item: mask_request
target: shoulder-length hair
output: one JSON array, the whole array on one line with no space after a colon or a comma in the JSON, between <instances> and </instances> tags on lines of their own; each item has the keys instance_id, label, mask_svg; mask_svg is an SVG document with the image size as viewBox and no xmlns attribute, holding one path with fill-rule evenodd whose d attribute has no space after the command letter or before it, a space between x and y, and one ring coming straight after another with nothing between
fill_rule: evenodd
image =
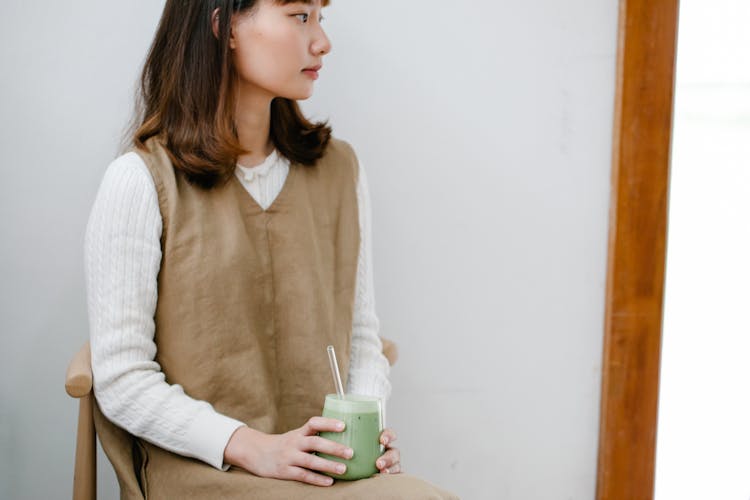
<instances>
[{"instance_id":1,"label":"shoulder-length hair","mask_svg":"<svg viewBox=\"0 0 750 500\"><path fill-rule=\"evenodd\" d=\"M259 0L167 0L165 7L141 74L133 121L128 140L132 145L145 150L145 141L155 136L162 142L176 170L182 172L189 182L207 189L227 181L233 173L238 157L248 152L239 143L235 123L235 97L233 84L237 77L229 46L232 14L248 13L256 8ZM270 138L279 153L291 161L312 167L322 157L329 142L332 130L326 122L312 123L305 118L296 100L278 97L271 102ZM218 37L213 32L212 13L219 8ZM273 0L279 4L290 3L294 0Z\"/></svg>"}]
</instances>

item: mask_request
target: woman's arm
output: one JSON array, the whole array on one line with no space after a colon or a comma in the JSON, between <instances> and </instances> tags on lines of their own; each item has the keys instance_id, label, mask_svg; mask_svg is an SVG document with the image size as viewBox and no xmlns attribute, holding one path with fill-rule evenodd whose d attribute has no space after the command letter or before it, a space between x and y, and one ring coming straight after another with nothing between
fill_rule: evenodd
<instances>
[{"instance_id":1,"label":"woman's arm","mask_svg":"<svg viewBox=\"0 0 750 500\"><path fill-rule=\"evenodd\" d=\"M392 445L396 438L396 432L386 426L386 402L391 393L391 384L388 378L390 366L382 351L382 343L379 336L379 323L375 309L372 252L371 206L366 175L360 163L359 183L357 189L360 226L360 246L353 327L352 350L347 391L351 392L382 397L384 429L379 440L385 447L385 453L376 461L376 466L381 473L395 474L401 472L400 457L400 450Z\"/></svg>"},{"instance_id":2,"label":"woman's arm","mask_svg":"<svg viewBox=\"0 0 750 500\"><path fill-rule=\"evenodd\" d=\"M168 385L159 365L155 362L154 317L157 300L157 277L161 262L160 242L162 223L157 196L152 177L140 157L133 152L115 160L107 169L93 205L86 230L84 252L95 396L102 412L107 418L132 434L173 452L202 460L217 468L226 470L229 466L223 462L224 449L232 434L244 423L217 413L208 402L196 400L186 395L180 385Z\"/></svg>"},{"instance_id":3,"label":"woman's arm","mask_svg":"<svg viewBox=\"0 0 750 500\"><path fill-rule=\"evenodd\" d=\"M382 351L382 343L379 336L379 321L376 313L374 291L372 249L371 205L366 174L360 162L357 194L359 210L360 242L353 320L353 329L347 392L382 397L385 417L385 404L391 393L391 384L388 378L390 366Z\"/></svg>"}]
</instances>

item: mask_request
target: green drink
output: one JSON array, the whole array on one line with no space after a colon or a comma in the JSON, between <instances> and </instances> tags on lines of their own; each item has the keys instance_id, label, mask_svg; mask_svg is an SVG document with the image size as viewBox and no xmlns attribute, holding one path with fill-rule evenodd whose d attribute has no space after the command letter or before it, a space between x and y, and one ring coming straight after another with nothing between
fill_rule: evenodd
<instances>
[{"instance_id":1,"label":"green drink","mask_svg":"<svg viewBox=\"0 0 750 500\"><path fill-rule=\"evenodd\" d=\"M351 480L369 477L378 472L375 462L383 454L384 449L379 440L383 427L381 405L380 399L375 397L347 394L344 399L340 399L336 394L327 394L322 416L342 420L346 424L344 432L319 432L320 437L348 446L355 452L351 459L347 459L322 453L315 453L328 460L344 463L348 468L343 475L320 471L336 479Z\"/></svg>"}]
</instances>

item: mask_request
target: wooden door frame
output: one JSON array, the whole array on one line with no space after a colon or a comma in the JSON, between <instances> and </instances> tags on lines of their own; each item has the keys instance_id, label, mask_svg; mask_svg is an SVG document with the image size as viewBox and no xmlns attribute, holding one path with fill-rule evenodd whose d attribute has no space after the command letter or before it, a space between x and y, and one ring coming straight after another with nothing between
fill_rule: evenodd
<instances>
[{"instance_id":1,"label":"wooden door frame","mask_svg":"<svg viewBox=\"0 0 750 500\"><path fill-rule=\"evenodd\" d=\"M665 271L668 195L678 11L679 0L620 0L615 114L613 144L609 239L602 373L596 500L651 500L654 493L655 459L663 295Z\"/></svg>"}]
</instances>

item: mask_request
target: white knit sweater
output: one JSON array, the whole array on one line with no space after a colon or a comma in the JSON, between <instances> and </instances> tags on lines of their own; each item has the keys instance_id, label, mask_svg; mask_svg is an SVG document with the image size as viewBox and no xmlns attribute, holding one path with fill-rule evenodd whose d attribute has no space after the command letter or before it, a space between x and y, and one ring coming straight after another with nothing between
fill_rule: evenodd
<instances>
[{"instance_id":1,"label":"white knit sweater","mask_svg":"<svg viewBox=\"0 0 750 500\"><path fill-rule=\"evenodd\" d=\"M103 414L116 424L134 435L175 453L199 459L219 469L226 470L229 466L223 463L223 452L232 434L243 423L215 411L209 403L191 398L180 385L169 385L155 358L154 318L157 301L157 278L162 258L160 242L162 223L157 196L152 177L139 155L130 152L114 160L106 170L90 214L85 237L84 254L95 396ZM385 402L390 397L389 364L383 355L374 301L371 249L371 210L366 175L360 164L359 182L357 188L361 241L359 256L347 392L377 396ZM238 165L235 173L251 196L265 209L271 204L282 188L289 170L289 162L275 151L259 165L249 168ZM328 364L324 351L319 362Z\"/></svg>"}]
</instances>

